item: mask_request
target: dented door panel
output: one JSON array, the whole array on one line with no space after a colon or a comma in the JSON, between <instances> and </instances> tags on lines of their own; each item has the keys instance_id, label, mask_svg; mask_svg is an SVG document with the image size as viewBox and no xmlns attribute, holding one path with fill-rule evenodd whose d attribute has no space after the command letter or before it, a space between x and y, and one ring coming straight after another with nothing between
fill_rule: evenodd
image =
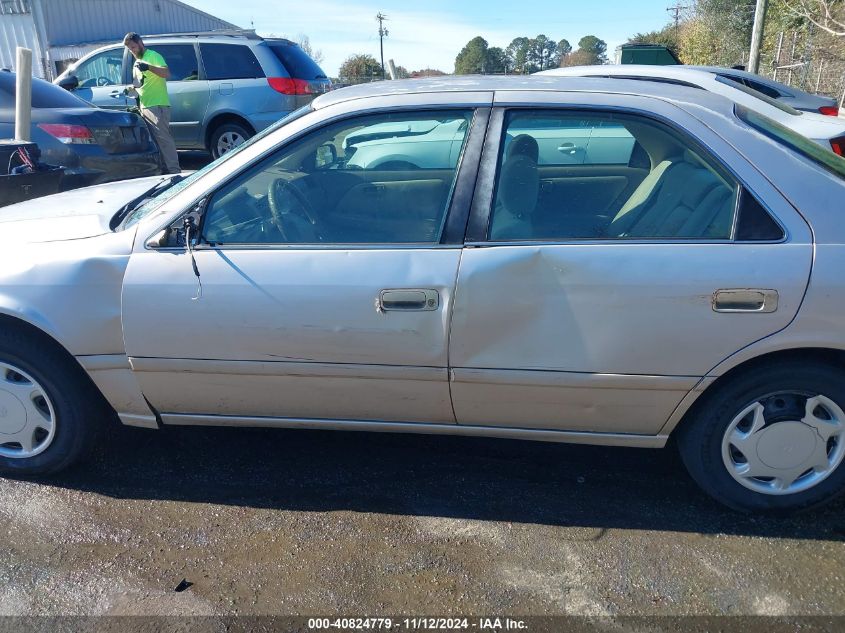
<instances>
[{"instance_id":1,"label":"dented door panel","mask_svg":"<svg viewBox=\"0 0 845 633\"><path fill-rule=\"evenodd\" d=\"M203 279L201 299L188 253L149 251L132 255L122 297L127 351L147 399L163 412L250 416L453 422L447 375L448 318L461 249L436 247L395 249L200 249L194 254ZM382 310L378 301L384 289L425 289L440 298L435 310Z\"/></svg>"}]
</instances>

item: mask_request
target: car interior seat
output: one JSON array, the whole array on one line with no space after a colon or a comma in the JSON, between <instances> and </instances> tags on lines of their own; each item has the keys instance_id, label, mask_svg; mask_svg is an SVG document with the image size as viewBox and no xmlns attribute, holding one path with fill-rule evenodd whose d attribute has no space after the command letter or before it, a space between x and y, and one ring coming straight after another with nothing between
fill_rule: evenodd
<instances>
[{"instance_id":1,"label":"car interior seat","mask_svg":"<svg viewBox=\"0 0 845 633\"><path fill-rule=\"evenodd\" d=\"M533 237L532 215L537 205L540 187L540 177L538 167L539 147L537 142L531 135L521 134L513 138L508 145L500 173L494 218L491 228L491 239L529 239Z\"/></svg>"},{"instance_id":2,"label":"car interior seat","mask_svg":"<svg viewBox=\"0 0 845 633\"><path fill-rule=\"evenodd\" d=\"M634 192L610 223L606 231L606 237L630 237L700 238L704 237L729 238L736 192L693 153L686 150L679 154L661 161Z\"/></svg>"}]
</instances>

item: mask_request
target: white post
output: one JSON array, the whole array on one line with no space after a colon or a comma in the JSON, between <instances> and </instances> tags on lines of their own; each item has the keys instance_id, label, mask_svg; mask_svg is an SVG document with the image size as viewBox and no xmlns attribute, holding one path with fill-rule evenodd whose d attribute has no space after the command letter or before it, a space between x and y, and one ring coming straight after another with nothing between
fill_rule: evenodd
<instances>
[{"instance_id":1,"label":"white post","mask_svg":"<svg viewBox=\"0 0 845 633\"><path fill-rule=\"evenodd\" d=\"M760 51L762 45L764 21L767 8L767 0L757 0L755 12L752 36L751 44L748 67L748 71L757 74L759 69Z\"/></svg>"},{"instance_id":2,"label":"white post","mask_svg":"<svg viewBox=\"0 0 845 633\"><path fill-rule=\"evenodd\" d=\"M17 140L31 141L32 62L32 50L18 47L17 52L16 83L15 136Z\"/></svg>"},{"instance_id":3,"label":"white post","mask_svg":"<svg viewBox=\"0 0 845 633\"><path fill-rule=\"evenodd\" d=\"M396 72L395 64L393 59L389 59L388 62L388 69L390 77L393 81L397 79Z\"/></svg>"},{"instance_id":4,"label":"white post","mask_svg":"<svg viewBox=\"0 0 845 633\"><path fill-rule=\"evenodd\" d=\"M784 35L784 31L780 31L779 35L775 63L772 65L774 66L773 73L773 80L777 80L778 67L781 65L781 55Z\"/></svg>"},{"instance_id":5,"label":"white post","mask_svg":"<svg viewBox=\"0 0 845 633\"><path fill-rule=\"evenodd\" d=\"M841 109L845 108L845 75L843 75L843 91L842 96L840 100L840 109Z\"/></svg>"}]
</instances>

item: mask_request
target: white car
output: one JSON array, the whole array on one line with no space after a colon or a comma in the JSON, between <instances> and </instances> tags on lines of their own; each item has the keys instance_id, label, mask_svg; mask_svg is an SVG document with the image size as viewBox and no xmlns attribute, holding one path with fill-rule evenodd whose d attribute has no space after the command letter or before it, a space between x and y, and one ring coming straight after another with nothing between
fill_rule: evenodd
<instances>
[{"instance_id":1,"label":"white car","mask_svg":"<svg viewBox=\"0 0 845 633\"><path fill-rule=\"evenodd\" d=\"M707 71L677 66L631 65L601 65L597 66L580 66L547 70L536 74L543 75L582 77L598 77L658 80L697 87L723 96L739 104L752 109L799 133L841 156L845 155L845 121L824 115L800 111L753 89L740 85Z\"/></svg>"},{"instance_id":2,"label":"white car","mask_svg":"<svg viewBox=\"0 0 845 633\"><path fill-rule=\"evenodd\" d=\"M109 183L0 209L0 475L55 474L94 448L108 420L153 429L168 425L226 425L448 434L660 448L672 438L692 476L710 495L745 512L815 507L845 491L845 226L840 218L845 191L845 160L757 112L707 91L655 81L543 77L479 77L380 82L329 92L194 174ZM398 169L352 165L345 139L426 130L432 119L460 134L460 153L453 167ZM591 162L563 164L543 157L547 138L572 138L597 139ZM447 147L420 134L407 135L401 142Z\"/></svg>"}]
</instances>

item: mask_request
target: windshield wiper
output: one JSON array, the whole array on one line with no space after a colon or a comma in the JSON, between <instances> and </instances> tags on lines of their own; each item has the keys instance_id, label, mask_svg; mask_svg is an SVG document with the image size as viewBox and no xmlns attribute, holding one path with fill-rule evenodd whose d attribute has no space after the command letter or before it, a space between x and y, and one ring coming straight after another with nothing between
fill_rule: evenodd
<instances>
[{"instance_id":1,"label":"windshield wiper","mask_svg":"<svg viewBox=\"0 0 845 633\"><path fill-rule=\"evenodd\" d=\"M116 230L130 213L141 206L148 201L153 199L168 189L172 186L185 179L185 176L178 174L172 176L170 179L161 181L153 187L130 201L120 209L115 214L110 221L109 226L112 231Z\"/></svg>"}]
</instances>

